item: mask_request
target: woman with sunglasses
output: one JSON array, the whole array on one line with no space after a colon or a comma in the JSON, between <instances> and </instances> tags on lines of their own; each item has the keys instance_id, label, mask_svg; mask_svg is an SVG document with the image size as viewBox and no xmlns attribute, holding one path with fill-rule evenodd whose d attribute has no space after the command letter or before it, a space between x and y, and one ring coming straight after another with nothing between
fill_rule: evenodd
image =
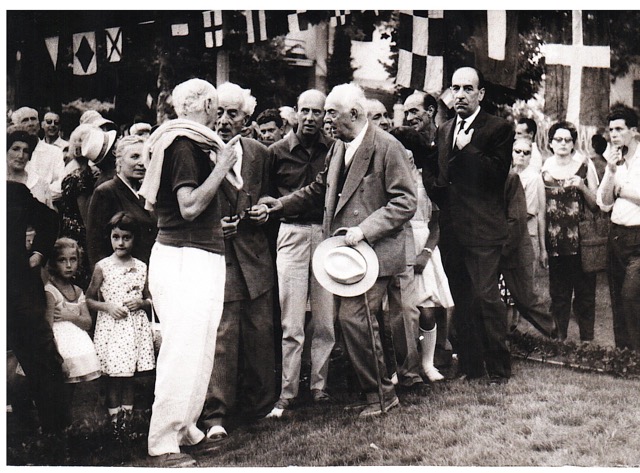
<instances>
[{"instance_id":1,"label":"woman with sunglasses","mask_svg":"<svg viewBox=\"0 0 640 473\"><path fill-rule=\"evenodd\" d=\"M576 317L582 342L591 342L594 337L596 274L584 272L581 265L580 248L579 221L584 218L585 206L593 210L597 208L595 197L598 185L596 169L590 160L576 151L577 130L573 124L563 121L551 126L548 135L552 155L543 163L542 174L546 197L546 246L549 256L549 282L551 301L551 310L558 328L558 339L566 340L573 299L573 310Z\"/></svg>"},{"instance_id":2,"label":"woman with sunglasses","mask_svg":"<svg viewBox=\"0 0 640 473\"><path fill-rule=\"evenodd\" d=\"M527 211L527 220L528 232L531 239L536 260L542 268L548 268L548 258L546 249L545 238L546 216L545 191L544 184L539 169L530 165L531 161L533 148L531 140L527 138L516 138L512 149L513 171L518 174L525 192ZM534 261L534 266L533 270L535 275L537 266Z\"/></svg>"}]
</instances>

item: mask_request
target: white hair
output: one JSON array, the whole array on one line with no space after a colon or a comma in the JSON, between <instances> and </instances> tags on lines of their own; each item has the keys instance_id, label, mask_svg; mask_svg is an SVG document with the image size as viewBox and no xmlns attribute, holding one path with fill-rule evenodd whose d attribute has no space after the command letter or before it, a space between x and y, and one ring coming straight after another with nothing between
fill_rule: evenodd
<instances>
[{"instance_id":1,"label":"white hair","mask_svg":"<svg viewBox=\"0 0 640 473\"><path fill-rule=\"evenodd\" d=\"M225 82L218 87L218 95L219 97L226 94L235 94L239 95L242 99L242 103L239 109L247 115L247 116L251 116L256 108L257 102L256 98L251 95L251 89L244 89L235 83Z\"/></svg>"},{"instance_id":2,"label":"white hair","mask_svg":"<svg viewBox=\"0 0 640 473\"><path fill-rule=\"evenodd\" d=\"M369 117L377 107L382 107L386 112L386 108L385 106L380 100L374 99L367 99L365 104L366 108L366 112Z\"/></svg>"},{"instance_id":3,"label":"white hair","mask_svg":"<svg viewBox=\"0 0 640 473\"><path fill-rule=\"evenodd\" d=\"M289 106L281 106L279 109L281 118L290 125L294 125L298 123L297 115L295 109ZM301 95L300 97L302 97L302 93Z\"/></svg>"},{"instance_id":4,"label":"white hair","mask_svg":"<svg viewBox=\"0 0 640 473\"><path fill-rule=\"evenodd\" d=\"M175 112L180 117L184 117L191 114L201 112L204 110L205 101L210 98L215 100L215 108L217 108L217 95L215 87L207 81L195 78L186 81L179 84L174 88L171 96Z\"/></svg>"},{"instance_id":5,"label":"white hair","mask_svg":"<svg viewBox=\"0 0 640 473\"><path fill-rule=\"evenodd\" d=\"M363 90L357 85L353 83L348 83L335 86L331 91L327 99L335 100L344 107L350 109L356 109L365 115L367 109L366 105L367 101Z\"/></svg>"},{"instance_id":6,"label":"white hair","mask_svg":"<svg viewBox=\"0 0 640 473\"><path fill-rule=\"evenodd\" d=\"M13 124L18 125L26 116L34 114L38 117L39 116L38 111L32 108L28 107L21 107L13 112L11 115L11 120Z\"/></svg>"}]
</instances>

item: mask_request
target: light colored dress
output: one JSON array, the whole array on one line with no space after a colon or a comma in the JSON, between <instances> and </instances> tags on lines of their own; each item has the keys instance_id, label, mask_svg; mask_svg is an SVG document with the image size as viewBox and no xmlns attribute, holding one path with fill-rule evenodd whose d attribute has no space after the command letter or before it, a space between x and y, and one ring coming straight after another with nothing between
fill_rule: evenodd
<instances>
[{"instance_id":1,"label":"light colored dress","mask_svg":"<svg viewBox=\"0 0 640 473\"><path fill-rule=\"evenodd\" d=\"M455 305L449 288L448 280L442 264L439 248L436 245L422 273L415 275L415 284L418 307L439 307L450 308ZM431 216L432 204L423 185L420 170L414 169L418 197L416 213L411 220L414 239L414 247L416 255L420 254L425 246L430 232L428 226Z\"/></svg>"},{"instance_id":2,"label":"light colored dress","mask_svg":"<svg viewBox=\"0 0 640 473\"><path fill-rule=\"evenodd\" d=\"M75 383L97 379L101 374L100 363L98 359L94 345L88 333L70 321L53 321L52 329L58 350L63 359L63 370L67 376L65 380L68 383ZM81 291L76 301L70 301L50 282L45 285L45 291L53 296L56 308L65 308L78 313L81 305L85 303L85 294Z\"/></svg>"},{"instance_id":3,"label":"light colored dress","mask_svg":"<svg viewBox=\"0 0 640 473\"><path fill-rule=\"evenodd\" d=\"M106 312L99 311L97 316L94 341L103 373L112 377L132 377L136 371L148 371L155 368L155 360L151 328L145 310L138 310L130 313L126 318L116 320ZM96 264L101 267L104 279L100 288L100 292L104 301L120 305L129 299L143 298L143 292L147 276L147 265L140 260L133 258L134 265L130 267L124 267L118 264L116 258L112 256L103 259Z\"/></svg>"}]
</instances>

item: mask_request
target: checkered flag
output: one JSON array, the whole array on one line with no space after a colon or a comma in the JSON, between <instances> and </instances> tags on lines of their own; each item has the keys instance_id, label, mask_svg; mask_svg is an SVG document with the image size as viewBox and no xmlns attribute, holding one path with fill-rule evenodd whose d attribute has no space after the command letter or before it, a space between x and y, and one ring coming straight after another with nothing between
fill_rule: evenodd
<instances>
[{"instance_id":1,"label":"checkered flag","mask_svg":"<svg viewBox=\"0 0 640 473\"><path fill-rule=\"evenodd\" d=\"M347 16L351 14L349 10L334 10L330 18L330 25L334 27L338 26L342 26L346 25L347 20Z\"/></svg>"},{"instance_id":2,"label":"checkered flag","mask_svg":"<svg viewBox=\"0 0 640 473\"><path fill-rule=\"evenodd\" d=\"M294 33L307 30L309 27L310 22L308 17L307 10L298 10L287 15L287 19L289 31Z\"/></svg>"},{"instance_id":3,"label":"checkered flag","mask_svg":"<svg viewBox=\"0 0 640 473\"><path fill-rule=\"evenodd\" d=\"M444 19L444 11L436 10L421 11L415 10L404 11L400 10L398 33L398 45L399 49L397 83L402 86L437 94L441 92L443 85L444 46L445 42Z\"/></svg>"}]
</instances>

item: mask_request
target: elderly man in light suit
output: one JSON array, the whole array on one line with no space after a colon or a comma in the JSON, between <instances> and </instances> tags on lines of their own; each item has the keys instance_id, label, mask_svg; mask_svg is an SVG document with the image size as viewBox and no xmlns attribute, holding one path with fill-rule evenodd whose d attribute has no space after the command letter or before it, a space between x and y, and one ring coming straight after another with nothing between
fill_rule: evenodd
<instances>
[{"instance_id":1,"label":"elderly man in light suit","mask_svg":"<svg viewBox=\"0 0 640 473\"><path fill-rule=\"evenodd\" d=\"M364 240L372 246L378 258L380 269L377 281L365 294L354 297L336 297L337 319L341 328L347 353L367 402L360 417L374 416L400 405L393 386L387 375L383 358L378 322L372 317L375 345L375 349L371 346L368 326L366 300L372 315L378 313L392 276L405 270L405 225L416 212L416 190L403 146L387 133L370 124L367 119L364 93L357 85L343 83L332 90L325 102L325 120L330 121L336 140L327 154L327 166L311 184L277 200L270 198L264 200L274 211L283 215L293 215L309 207L324 208L323 225L324 236L329 237L339 228L348 228L344 241L349 245L355 245ZM384 406L378 400L378 381L383 392ZM377 379L378 370L382 379Z\"/></svg>"}]
</instances>

